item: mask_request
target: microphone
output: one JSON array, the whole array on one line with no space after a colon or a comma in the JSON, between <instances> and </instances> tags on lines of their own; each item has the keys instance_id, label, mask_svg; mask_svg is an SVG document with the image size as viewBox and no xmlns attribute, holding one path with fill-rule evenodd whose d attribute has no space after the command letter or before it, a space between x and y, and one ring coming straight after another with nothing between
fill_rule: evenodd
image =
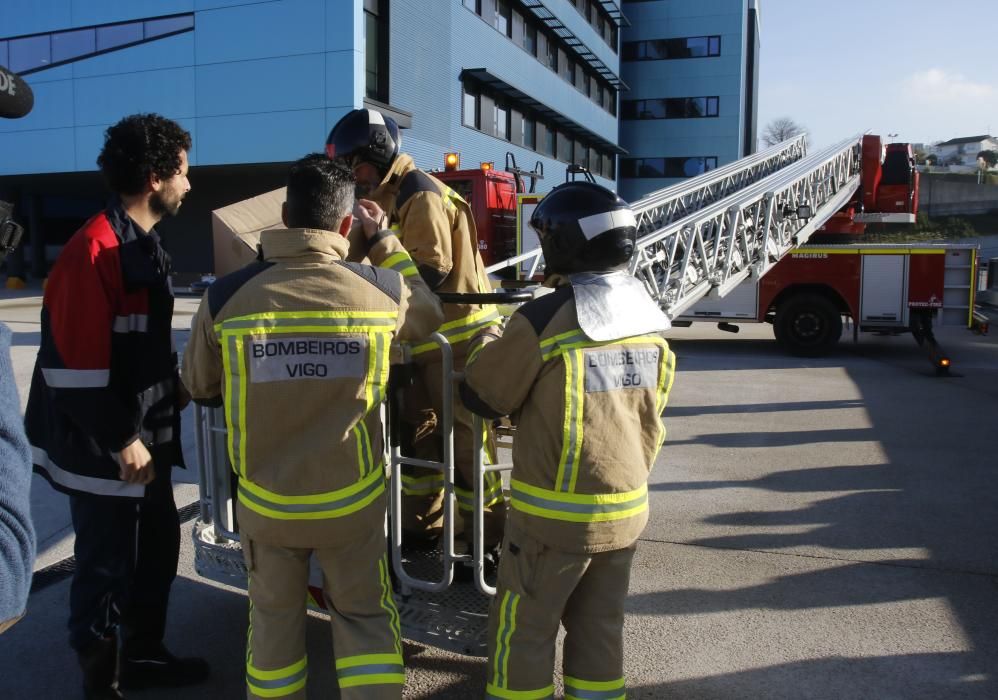
<instances>
[{"instance_id":1,"label":"microphone","mask_svg":"<svg viewBox=\"0 0 998 700\"><path fill-rule=\"evenodd\" d=\"M28 114L32 109L34 102L33 92L30 87L22 78L0 65L0 117L9 118L19 118Z\"/></svg>"}]
</instances>

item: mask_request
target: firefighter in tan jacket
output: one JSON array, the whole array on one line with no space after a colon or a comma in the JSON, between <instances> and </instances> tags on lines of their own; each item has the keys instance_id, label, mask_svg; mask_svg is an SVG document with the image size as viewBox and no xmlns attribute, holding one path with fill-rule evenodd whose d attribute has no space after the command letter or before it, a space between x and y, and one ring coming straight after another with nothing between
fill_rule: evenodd
<instances>
[{"instance_id":1,"label":"firefighter in tan jacket","mask_svg":"<svg viewBox=\"0 0 998 700\"><path fill-rule=\"evenodd\" d=\"M415 167L412 158L399 150L401 140L397 124L390 118L368 108L350 111L331 130L326 147L329 158L342 158L352 166L358 184L357 195L377 202L388 215L390 225L412 257L423 279L434 292L485 293L491 290L478 249L477 229L469 205L451 188ZM437 425L442 413L443 389L440 356L435 344L427 341L412 348L417 370L414 388L406 394L406 416L417 457L441 460ZM403 477L404 508L403 526L407 534L433 538L441 528L442 476L438 471L406 467ZM477 332L498 323L499 315L495 305L444 304L445 321L438 330L452 345L455 370L463 370L468 343ZM460 512L469 516L465 520L466 533L470 533L470 514L473 506L472 417L454 394L454 449L457 480L455 491ZM496 546L501 538L506 510L498 474L488 473L485 486L485 544L488 550Z\"/></svg>"},{"instance_id":2,"label":"firefighter in tan jacket","mask_svg":"<svg viewBox=\"0 0 998 700\"><path fill-rule=\"evenodd\" d=\"M635 240L635 218L625 202L610 191L588 182L571 182L555 188L537 207L529 223L539 233L548 276L556 290L522 306L510 319L500 338L491 329L475 339L460 392L467 406L484 417L517 414L511 481L511 510L489 622L488 698L553 698L552 678L559 622L566 628L563 669L566 698L624 699L623 638L624 603L637 539L648 521L647 477L666 434L660 418L674 377L674 356L660 333L671 325L637 280L619 268L631 257Z\"/></svg>"},{"instance_id":3,"label":"firefighter in tan jacket","mask_svg":"<svg viewBox=\"0 0 998 700\"><path fill-rule=\"evenodd\" d=\"M385 393L392 340L418 342L438 327L443 317L439 303L419 277L409 256L391 231L378 229L383 212L372 202L360 201L355 210L369 242L368 258L378 267L346 262L354 189L353 175L341 165L318 153L296 162L290 169L283 219L289 229L264 231L260 261L218 280L209 289L195 317L183 364L183 380L195 400L206 403L221 401L225 408L229 458L238 477L238 518L249 579L250 615L246 675L249 698L304 698L307 672L305 639L306 593L310 555L321 567L334 640L335 666L342 699L401 698L404 679L399 619L393 600L385 546L386 489L379 407Z\"/></svg>"}]
</instances>

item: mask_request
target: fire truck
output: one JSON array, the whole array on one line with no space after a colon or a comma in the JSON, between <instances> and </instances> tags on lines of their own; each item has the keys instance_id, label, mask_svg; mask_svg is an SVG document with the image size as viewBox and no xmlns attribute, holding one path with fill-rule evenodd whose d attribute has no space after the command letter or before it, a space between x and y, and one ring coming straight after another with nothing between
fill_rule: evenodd
<instances>
[{"instance_id":1,"label":"fire truck","mask_svg":"<svg viewBox=\"0 0 998 700\"><path fill-rule=\"evenodd\" d=\"M965 246L965 262L956 263L958 248L925 246L882 248L876 256L849 244L821 242L820 246L807 246L812 237L863 224L873 215L912 221L917 207L917 177L910 163L901 171L909 180L894 185L894 155L885 164L880 146L859 135L810 154L803 135L633 202L639 238L628 268L673 321L739 319L736 314L699 315L698 304L726 304L754 288L755 321L772 314L778 337L798 336L809 352L827 348L841 331L842 314L850 314L868 327L907 328L930 340L933 317L946 312L947 282L973 268L975 252ZM485 575L482 534L484 474L511 468L510 462L486 463L481 446L476 444L472 551L456 552L453 442L449 386L443 387L443 461L411 459L401 454L391 400L382 406L389 433L384 462L390 485L390 546L396 598L405 637L460 653L485 654L488 602L495 589ZM504 287L529 284L542 272L543 254L523 224L541 195L523 191L522 172L509 162L510 172L498 173L491 166L472 170L452 169L436 174L472 204L489 273L518 279L501 282ZM246 572L241 552L225 426L221 410L198 407L195 433L200 471L200 514L193 530L196 571L205 577L245 588ZM437 551L407 554L401 546L401 465L412 464L439 470L444 480L444 532ZM254 204L262 214L248 218L244 212L216 212L221 225L235 235L216 239L216 261L219 249L241 256L251 253L254 229L271 216L281 194L271 193ZM785 295L761 286L784 263L801 266L782 286ZM891 310L874 293L878 285L903 294ZM321 574L315 571L309 597L311 605L322 608ZM830 284L830 278L858 278L858 293ZM445 370L451 357L445 338L435 333ZM520 302L532 295L522 289L496 301ZM839 291L841 304L815 287L816 283ZM966 319L972 317L973 282L967 291ZM445 371L444 382L458 381L460 375ZM470 570L470 582L460 580L456 572ZM809 339L819 327L820 344ZM905 154L896 146L887 152Z\"/></svg>"},{"instance_id":2,"label":"fire truck","mask_svg":"<svg viewBox=\"0 0 998 700\"><path fill-rule=\"evenodd\" d=\"M713 321L723 330L738 332L738 323L771 322L777 342L791 354L807 357L823 356L831 351L843 333L843 318L851 325L854 341L863 332L882 334L911 333L940 374L948 372L952 362L933 337L933 326L966 326L986 333L986 320L974 312L977 246L954 244L869 244L861 241L868 223L915 223L919 193L919 178L910 144L883 145L879 136L865 135L862 139L861 184L850 201L821 227L808 244L792 251L763 276L749 279L725 296L709 295L675 320L677 327L697 321Z\"/></svg>"}]
</instances>

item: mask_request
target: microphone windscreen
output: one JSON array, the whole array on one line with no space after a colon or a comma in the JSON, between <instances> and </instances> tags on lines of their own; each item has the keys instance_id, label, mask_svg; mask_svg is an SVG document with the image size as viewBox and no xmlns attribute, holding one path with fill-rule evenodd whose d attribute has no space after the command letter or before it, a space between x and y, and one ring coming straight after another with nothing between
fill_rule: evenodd
<instances>
[{"instance_id":1,"label":"microphone windscreen","mask_svg":"<svg viewBox=\"0 0 998 700\"><path fill-rule=\"evenodd\" d=\"M0 117L11 118L19 118L28 114L32 109L34 102L33 92L30 87L22 78L0 65Z\"/></svg>"}]
</instances>

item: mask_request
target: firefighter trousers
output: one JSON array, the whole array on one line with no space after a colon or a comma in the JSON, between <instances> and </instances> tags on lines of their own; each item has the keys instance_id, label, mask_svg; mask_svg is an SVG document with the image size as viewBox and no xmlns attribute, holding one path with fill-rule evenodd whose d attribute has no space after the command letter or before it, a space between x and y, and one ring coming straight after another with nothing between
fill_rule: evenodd
<instances>
[{"instance_id":1,"label":"firefighter trousers","mask_svg":"<svg viewBox=\"0 0 998 700\"><path fill-rule=\"evenodd\" d=\"M404 421L408 424L405 454L423 459L442 460L443 370L441 362L417 365L413 384L405 393ZM412 534L432 536L439 534L443 520L442 474L438 471L416 467L406 467L403 472L403 529ZM464 519L465 539L470 541L472 530L474 468L473 461L474 438L472 413L465 408L459 397L455 383L452 392L455 476L455 492L459 510ZM496 547L502 538L507 508L502 493L501 476L494 472L486 475L484 487L484 540L486 548ZM495 454L491 428L487 427L488 434L483 438L487 453ZM455 370L463 370L464 358L455 358Z\"/></svg>"},{"instance_id":2,"label":"firefighter trousers","mask_svg":"<svg viewBox=\"0 0 998 700\"><path fill-rule=\"evenodd\" d=\"M554 698L553 673L559 623L564 625L563 670L566 700L623 700L626 696L623 666L623 638L624 606L629 583L631 565L636 546L594 554L567 553L549 548L520 530L511 528L504 541L498 576L497 593L491 602L488 638L487 699L524 698Z\"/></svg>"},{"instance_id":3,"label":"firefighter trousers","mask_svg":"<svg viewBox=\"0 0 998 700\"><path fill-rule=\"evenodd\" d=\"M397 700L401 698L405 677L402 656L400 621L393 597L385 548L385 532L375 528L368 537L336 547L311 550L274 546L243 536L243 549L249 575L250 620L247 643L247 697L305 699L307 678L306 629L307 588L310 556L315 555L323 574L323 595L330 615L337 679L342 700Z\"/></svg>"}]
</instances>

